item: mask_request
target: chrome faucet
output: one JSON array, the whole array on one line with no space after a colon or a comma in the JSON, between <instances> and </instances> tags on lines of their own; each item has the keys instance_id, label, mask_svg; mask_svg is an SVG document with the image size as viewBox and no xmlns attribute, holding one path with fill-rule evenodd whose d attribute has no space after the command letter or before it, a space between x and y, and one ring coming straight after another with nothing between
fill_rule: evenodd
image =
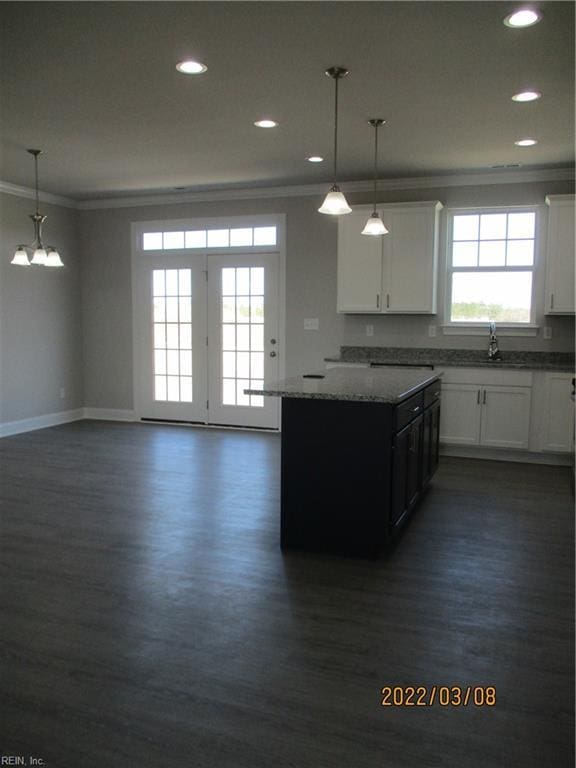
<instances>
[{"instance_id":1,"label":"chrome faucet","mask_svg":"<svg viewBox=\"0 0 576 768\"><path fill-rule=\"evenodd\" d=\"M499 350L496 335L496 322L490 322L490 331L488 353L488 361L500 361L502 358L501 354Z\"/></svg>"}]
</instances>

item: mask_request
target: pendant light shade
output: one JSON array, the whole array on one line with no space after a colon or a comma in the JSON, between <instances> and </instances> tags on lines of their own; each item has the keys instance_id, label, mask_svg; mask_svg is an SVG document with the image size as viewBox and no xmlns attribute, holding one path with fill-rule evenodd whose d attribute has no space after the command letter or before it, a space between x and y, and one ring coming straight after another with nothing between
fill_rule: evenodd
<instances>
[{"instance_id":1,"label":"pendant light shade","mask_svg":"<svg viewBox=\"0 0 576 768\"><path fill-rule=\"evenodd\" d=\"M375 236L381 236L389 233L376 209L377 201L377 183L378 171L377 167L378 149L378 129L385 121L379 118L369 119L369 123L375 130L374 154L373 211L366 223L364 228L361 233L362 235Z\"/></svg>"},{"instance_id":2,"label":"pendant light shade","mask_svg":"<svg viewBox=\"0 0 576 768\"><path fill-rule=\"evenodd\" d=\"M364 228L361 233L362 235L381 236L389 233L380 217L380 216L377 212L373 212L368 219Z\"/></svg>"},{"instance_id":3,"label":"pendant light shade","mask_svg":"<svg viewBox=\"0 0 576 768\"><path fill-rule=\"evenodd\" d=\"M334 130L334 149L333 184L325 198L322 206L318 209L320 213L332 215L340 215L350 213L351 209L346 200L338 185L337 176L338 125L338 87L339 79L349 74L347 69L340 67L332 67L326 70L325 74L334 79L335 85L335 107Z\"/></svg>"},{"instance_id":4,"label":"pendant light shade","mask_svg":"<svg viewBox=\"0 0 576 768\"><path fill-rule=\"evenodd\" d=\"M35 232L35 238L31 245L18 245L10 264L20 266L30 266L30 264L51 267L63 267L64 265L57 250L53 246L45 247L42 240L42 227L48 216L39 213L38 161L38 156L42 151L34 148L27 151L34 156L35 166L35 190L36 212L30 216L34 224ZM28 252L32 253L32 258L30 262Z\"/></svg>"},{"instance_id":5,"label":"pendant light shade","mask_svg":"<svg viewBox=\"0 0 576 768\"><path fill-rule=\"evenodd\" d=\"M318 210L323 214L340 215L348 213L352 211L339 187L335 183L326 196L322 205Z\"/></svg>"}]
</instances>

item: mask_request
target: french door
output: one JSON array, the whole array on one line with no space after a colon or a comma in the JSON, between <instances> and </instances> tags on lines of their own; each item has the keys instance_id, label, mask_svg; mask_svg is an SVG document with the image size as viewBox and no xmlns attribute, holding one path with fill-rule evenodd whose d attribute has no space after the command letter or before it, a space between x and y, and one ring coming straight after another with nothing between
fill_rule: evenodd
<instances>
[{"instance_id":1,"label":"french door","mask_svg":"<svg viewBox=\"0 0 576 768\"><path fill-rule=\"evenodd\" d=\"M135 332L138 373L135 384L137 409L141 418L253 427L274 428L279 427L279 405L277 399L245 394L245 389L262 387L263 382L277 380L279 373L278 312L278 254L165 254L160 255L142 254L135 272Z\"/></svg>"}]
</instances>

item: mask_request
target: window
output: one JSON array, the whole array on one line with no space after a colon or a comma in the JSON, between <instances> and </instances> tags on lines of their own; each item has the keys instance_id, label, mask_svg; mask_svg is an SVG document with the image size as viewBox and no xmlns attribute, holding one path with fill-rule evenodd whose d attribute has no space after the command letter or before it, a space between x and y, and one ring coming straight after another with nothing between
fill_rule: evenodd
<instances>
[{"instance_id":1,"label":"window","mask_svg":"<svg viewBox=\"0 0 576 768\"><path fill-rule=\"evenodd\" d=\"M448 271L449 323L482 323L492 321L508 324L529 324L532 319L532 293L535 258L536 224L536 211L515 209L484 212L453 213L452 217Z\"/></svg>"},{"instance_id":2,"label":"window","mask_svg":"<svg viewBox=\"0 0 576 768\"><path fill-rule=\"evenodd\" d=\"M155 250L186 249L209 249L213 248L226 249L233 247L240 247L277 246L277 226L262 226L260 227L250 227L223 229L210 229L182 231L146 232L142 234L142 247L144 251Z\"/></svg>"}]
</instances>

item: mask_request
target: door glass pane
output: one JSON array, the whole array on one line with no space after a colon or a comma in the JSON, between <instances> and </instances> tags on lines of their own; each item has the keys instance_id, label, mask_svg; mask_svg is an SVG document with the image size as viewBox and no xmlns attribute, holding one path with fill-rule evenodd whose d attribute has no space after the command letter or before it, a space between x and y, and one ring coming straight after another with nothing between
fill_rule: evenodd
<instances>
[{"instance_id":1,"label":"door glass pane","mask_svg":"<svg viewBox=\"0 0 576 768\"><path fill-rule=\"evenodd\" d=\"M238 350L245 351L250 351L250 325L237 325L237 342L236 346Z\"/></svg>"},{"instance_id":2,"label":"door glass pane","mask_svg":"<svg viewBox=\"0 0 576 768\"><path fill-rule=\"evenodd\" d=\"M155 401L192 402L193 387L192 376L192 333L191 318L192 312L191 269L152 271L154 331L153 335L154 389Z\"/></svg>"},{"instance_id":3,"label":"door glass pane","mask_svg":"<svg viewBox=\"0 0 576 768\"><path fill-rule=\"evenodd\" d=\"M222 350L235 350L236 348L235 332L236 326L232 324L223 324L222 329Z\"/></svg>"},{"instance_id":4,"label":"door glass pane","mask_svg":"<svg viewBox=\"0 0 576 768\"><path fill-rule=\"evenodd\" d=\"M264 408L263 396L244 395L244 389L250 388L250 381L264 382L264 267L227 267L222 269L221 291L222 345L222 405Z\"/></svg>"},{"instance_id":5,"label":"door glass pane","mask_svg":"<svg viewBox=\"0 0 576 768\"><path fill-rule=\"evenodd\" d=\"M166 296L178 296L178 270L165 270L166 278Z\"/></svg>"}]
</instances>

